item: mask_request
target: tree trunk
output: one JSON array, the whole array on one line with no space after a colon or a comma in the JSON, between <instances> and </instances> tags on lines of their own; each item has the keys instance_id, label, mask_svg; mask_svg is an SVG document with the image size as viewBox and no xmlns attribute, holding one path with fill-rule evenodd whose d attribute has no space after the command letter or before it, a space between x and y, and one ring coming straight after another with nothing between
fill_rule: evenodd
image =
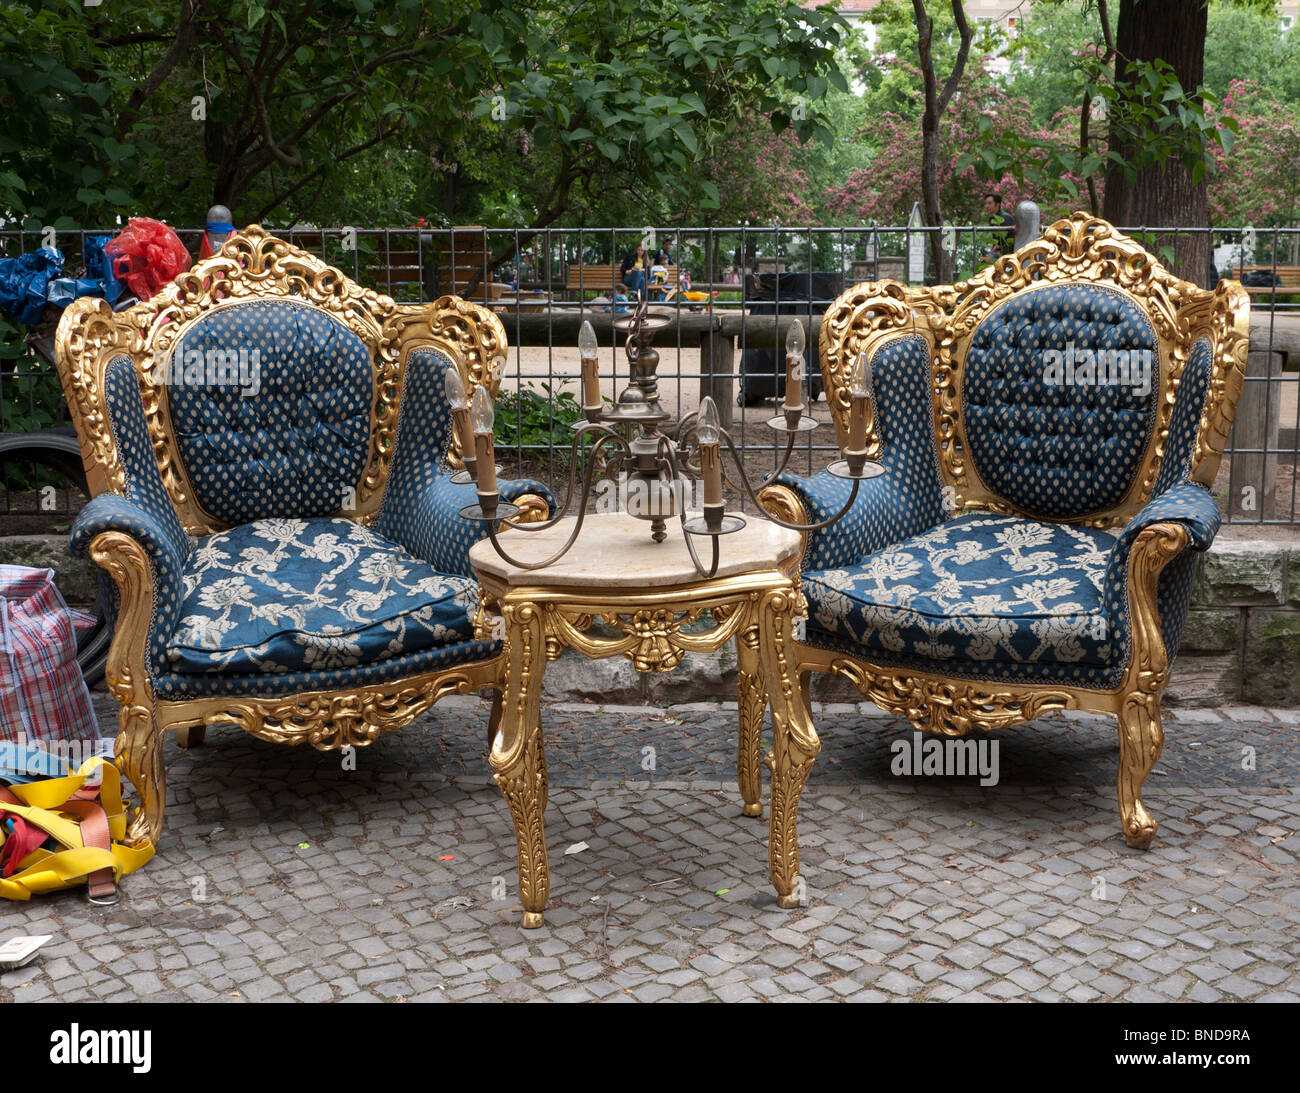
<instances>
[{"instance_id":1,"label":"tree trunk","mask_svg":"<svg viewBox=\"0 0 1300 1093\"><path fill-rule=\"evenodd\" d=\"M933 21L928 17L923 0L913 0L914 19L918 35L917 44L924 89L924 108L922 116L922 209L926 226L934 230L929 232L930 253L939 283L950 283L953 278L953 256L943 248L943 225L938 176L939 122L962 78L972 38L972 32L966 19L962 0L950 0L960 39L959 50L952 69L941 90L938 85L932 51Z\"/></svg>"},{"instance_id":2,"label":"tree trunk","mask_svg":"<svg viewBox=\"0 0 1300 1093\"><path fill-rule=\"evenodd\" d=\"M1125 74L1126 62L1162 59L1171 65L1184 90L1190 94L1202 87L1207 20L1207 0L1121 0L1116 33L1115 79L1118 86L1129 82ZM1111 167L1106 176L1104 217L1115 225L1132 228L1208 227L1207 182L1193 183L1188 168L1173 158L1142 170L1131 185L1120 167ZM1204 286L1208 280L1210 253L1208 232L1176 237L1174 272L1185 279ZM1135 148L1117 142L1115 149L1128 159Z\"/></svg>"}]
</instances>

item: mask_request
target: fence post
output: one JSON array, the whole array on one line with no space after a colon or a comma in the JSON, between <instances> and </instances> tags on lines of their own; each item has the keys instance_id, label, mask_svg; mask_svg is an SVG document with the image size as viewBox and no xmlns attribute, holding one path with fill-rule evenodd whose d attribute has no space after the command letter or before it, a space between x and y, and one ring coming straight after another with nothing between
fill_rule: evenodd
<instances>
[{"instance_id":1,"label":"fence post","mask_svg":"<svg viewBox=\"0 0 1300 1093\"><path fill-rule=\"evenodd\" d=\"M716 318L708 330L700 334L700 401L711 395L717 406L722 427L730 430L733 420L735 356L735 336L723 334Z\"/></svg>"},{"instance_id":2,"label":"fence post","mask_svg":"<svg viewBox=\"0 0 1300 1093\"><path fill-rule=\"evenodd\" d=\"M1275 493L1278 457L1282 353L1254 349L1248 353L1246 376L1239 401L1233 426L1230 483L1230 494L1227 507L1231 518L1247 522L1273 519L1275 514ZM1259 449L1244 452L1239 449Z\"/></svg>"}]
</instances>

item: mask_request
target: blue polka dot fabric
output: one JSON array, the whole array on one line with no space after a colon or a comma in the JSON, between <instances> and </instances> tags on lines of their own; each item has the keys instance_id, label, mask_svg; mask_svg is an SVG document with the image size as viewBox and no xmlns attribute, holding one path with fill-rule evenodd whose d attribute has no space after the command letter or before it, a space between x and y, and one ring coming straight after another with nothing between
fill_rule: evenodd
<instances>
[{"instance_id":1,"label":"blue polka dot fabric","mask_svg":"<svg viewBox=\"0 0 1300 1093\"><path fill-rule=\"evenodd\" d=\"M1159 345L1152 323L1138 303L1120 289L1088 284L1063 284L1024 289L1003 302L979 323L962 363L962 415L971 462L986 487L1021 510L1046 519L1076 518L1110 509L1124 498L1141 464L1154 426L1160 375Z\"/></svg>"},{"instance_id":2,"label":"blue polka dot fabric","mask_svg":"<svg viewBox=\"0 0 1300 1093\"><path fill-rule=\"evenodd\" d=\"M325 516L352 506L369 447L373 378L371 356L364 342L341 322L318 308L289 300L259 300L223 306L197 320L178 342L167 365L167 388L173 426L183 462L200 505L219 521L232 525L269 517Z\"/></svg>"},{"instance_id":3,"label":"blue polka dot fabric","mask_svg":"<svg viewBox=\"0 0 1300 1093\"><path fill-rule=\"evenodd\" d=\"M445 389L446 370L455 366L446 355L432 348L421 348L411 353L406 364L396 449L381 510L371 526L429 563L440 572L470 576L469 549L487 534L483 525L460 518L459 510L478 501L473 484L452 485L450 478L454 472L447 462L451 439L451 415ZM549 490L537 480L498 480L501 499L509 501L528 493L542 496L553 510L556 503Z\"/></svg>"},{"instance_id":4,"label":"blue polka dot fabric","mask_svg":"<svg viewBox=\"0 0 1300 1093\"><path fill-rule=\"evenodd\" d=\"M107 415L126 480L125 498L108 492L98 495L79 513L71 531L70 551L84 558L97 534L108 531L122 531L142 543L150 560L153 579L153 617L147 642L152 663L163 664L166 642L180 611L182 595L181 575L193 544L181 525L160 474L147 429L139 383L133 362L126 355L111 360L105 368L104 392Z\"/></svg>"},{"instance_id":5,"label":"blue polka dot fabric","mask_svg":"<svg viewBox=\"0 0 1300 1093\"><path fill-rule=\"evenodd\" d=\"M876 550L938 524L945 515L939 472L930 395L930 360L928 344L920 336L907 335L884 345L872 356L874 421L882 444L879 459L886 469L884 475L862 482L852 509L841 520L824 530L810 533L803 564L807 571L846 565ZM811 523L836 515L848 500L853 484L822 471L808 479L785 473L773 481L793 487L804 498Z\"/></svg>"}]
</instances>

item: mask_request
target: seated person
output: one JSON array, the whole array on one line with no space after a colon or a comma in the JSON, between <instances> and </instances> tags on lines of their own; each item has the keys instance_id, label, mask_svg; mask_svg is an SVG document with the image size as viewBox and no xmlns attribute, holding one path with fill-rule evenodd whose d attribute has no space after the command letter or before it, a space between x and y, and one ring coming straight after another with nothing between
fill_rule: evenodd
<instances>
[{"instance_id":1,"label":"seated person","mask_svg":"<svg viewBox=\"0 0 1300 1093\"><path fill-rule=\"evenodd\" d=\"M651 298L659 303L669 298L667 287L669 274L665 266L656 263L650 267L649 278L649 287L652 294Z\"/></svg>"}]
</instances>

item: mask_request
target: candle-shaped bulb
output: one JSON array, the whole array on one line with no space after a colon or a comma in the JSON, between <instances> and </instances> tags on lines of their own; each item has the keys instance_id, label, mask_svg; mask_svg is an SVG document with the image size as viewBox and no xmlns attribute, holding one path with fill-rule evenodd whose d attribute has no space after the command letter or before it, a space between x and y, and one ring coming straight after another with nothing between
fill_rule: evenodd
<instances>
[{"instance_id":1,"label":"candle-shaped bulb","mask_svg":"<svg viewBox=\"0 0 1300 1093\"><path fill-rule=\"evenodd\" d=\"M589 321L584 321L580 330L578 343L581 356L585 358L598 356L599 344L594 329Z\"/></svg>"},{"instance_id":2,"label":"candle-shaped bulb","mask_svg":"<svg viewBox=\"0 0 1300 1093\"><path fill-rule=\"evenodd\" d=\"M872 371L867 352L863 351L856 357L851 373L849 383L849 392L852 397L870 398L872 392Z\"/></svg>"},{"instance_id":3,"label":"candle-shaped bulb","mask_svg":"<svg viewBox=\"0 0 1300 1093\"><path fill-rule=\"evenodd\" d=\"M493 429L495 416L493 402L485 386L480 386L475 389L471 404L471 422L474 433L479 434L490 434Z\"/></svg>"},{"instance_id":4,"label":"candle-shaped bulb","mask_svg":"<svg viewBox=\"0 0 1300 1093\"><path fill-rule=\"evenodd\" d=\"M457 410L467 409L469 404L464 384L457 368L453 365L445 372L445 391L451 410Z\"/></svg>"},{"instance_id":5,"label":"candle-shaped bulb","mask_svg":"<svg viewBox=\"0 0 1300 1093\"><path fill-rule=\"evenodd\" d=\"M806 344L804 328L802 322L796 318L789 328L786 343L786 352L788 356L802 356Z\"/></svg>"},{"instance_id":6,"label":"candle-shaped bulb","mask_svg":"<svg viewBox=\"0 0 1300 1093\"><path fill-rule=\"evenodd\" d=\"M714 400L707 395L701 404L696 423L696 434L698 442L702 445L710 445L719 444L721 437L721 425L719 413Z\"/></svg>"}]
</instances>

